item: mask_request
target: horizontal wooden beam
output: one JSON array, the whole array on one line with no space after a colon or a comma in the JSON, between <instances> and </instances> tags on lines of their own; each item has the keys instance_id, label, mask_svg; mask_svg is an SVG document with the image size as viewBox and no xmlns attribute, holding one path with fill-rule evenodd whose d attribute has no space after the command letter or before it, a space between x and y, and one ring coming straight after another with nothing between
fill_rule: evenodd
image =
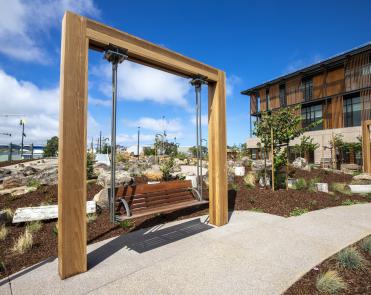
<instances>
[{"instance_id":1,"label":"horizontal wooden beam","mask_svg":"<svg viewBox=\"0 0 371 295\"><path fill-rule=\"evenodd\" d=\"M94 21L87 18L87 29L86 34L90 41L90 48L97 50L104 50L107 45L112 44L128 50L128 54L129 60L179 75L186 77L193 77L197 75L206 76L210 82L216 82L218 78L218 70L214 68L190 58L165 48L113 28Z\"/></svg>"}]
</instances>

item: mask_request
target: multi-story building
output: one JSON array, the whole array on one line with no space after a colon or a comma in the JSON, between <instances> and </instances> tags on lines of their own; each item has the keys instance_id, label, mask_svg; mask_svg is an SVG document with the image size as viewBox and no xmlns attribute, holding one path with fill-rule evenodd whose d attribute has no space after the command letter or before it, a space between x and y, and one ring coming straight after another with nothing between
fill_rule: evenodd
<instances>
[{"instance_id":1,"label":"multi-story building","mask_svg":"<svg viewBox=\"0 0 371 295\"><path fill-rule=\"evenodd\" d=\"M317 164L328 161L332 156L330 146L330 142L335 134L342 134L344 142L357 142L362 134L362 122L371 119L371 42L367 44L327 59L310 66L242 91L242 94L250 96L250 125L252 129L255 121L259 119L261 113L268 110L274 111L283 107L299 105L303 127L321 118L323 123L304 134L312 137L319 146L312 155L309 155L309 160ZM257 158L261 155L258 138L250 137L246 142L253 158ZM362 152L355 153L349 150L342 157L342 162L362 164ZM291 145L299 143L297 138Z\"/></svg>"}]
</instances>

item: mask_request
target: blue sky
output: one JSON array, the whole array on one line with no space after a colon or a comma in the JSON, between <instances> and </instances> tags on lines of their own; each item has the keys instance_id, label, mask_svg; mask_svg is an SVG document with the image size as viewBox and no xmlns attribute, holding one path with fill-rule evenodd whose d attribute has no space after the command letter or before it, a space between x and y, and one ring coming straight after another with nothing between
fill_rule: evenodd
<instances>
[{"instance_id":1,"label":"blue sky","mask_svg":"<svg viewBox=\"0 0 371 295\"><path fill-rule=\"evenodd\" d=\"M0 114L22 114L26 120L27 142L41 143L58 132L59 75L61 22L64 10L68 9L87 16L137 36L224 70L227 75L227 128L228 144L241 144L249 135L249 104L248 97L241 95L240 91L265 81L370 41L371 37L369 14L371 7L370 1L268 1L98 1L88 0L10 1L0 0ZM180 145L195 145L194 110L194 92L186 79L134 64L126 62L119 67L118 140L124 146L135 144L137 127L141 125L142 143L151 143L156 133L165 128L171 140L175 137ZM96 139L101 129L107 138L110 132L110 67L100 53L89 52L89 97L88 142ZM20 142L19 117L0 117L0 132L12 132L12 142ZM207 116L207 97L205 88L203 94L203 115ZM0 143L8 143L10 138L0 134ZM206 121L203 130L206 138L207 129ZM167 119L163 123L162 115Z\"/></svg>"}]
</instances>

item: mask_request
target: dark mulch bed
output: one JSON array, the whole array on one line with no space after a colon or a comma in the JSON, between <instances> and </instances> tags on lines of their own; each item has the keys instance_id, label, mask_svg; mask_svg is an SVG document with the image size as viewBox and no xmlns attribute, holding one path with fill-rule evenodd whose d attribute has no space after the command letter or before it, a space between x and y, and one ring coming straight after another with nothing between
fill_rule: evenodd
<instances>
[{"instance_id":1,"label":"dark mulch bed","mask_svg":"<svg viewBox=\"0 0 371 295\"><path fill-rule=\"evenodd\" d=\"M258 188L249 189L244 185L242 177L236 177L237 190L229 190L228 199L230 210L255 210L287 217L295 208L308 209L308 211L341 205L344 200L350 199L365 202L370 200L362 196L349 196L338 194L336 196L323 193L312 193L307 191L285 190L272 191ZM23 254L14 254L11 250L15 241L26 229L24 224L9 227L10 232L5 240L0 242L0 264L2 261L7 269L0 272L0 278L4 277L43 260L57 255L57 238L53 231L57 221L43 222L42 230L34 234L34 246L31 250ZM208 214L208 206L204 205L199 207L189 208L164 214L137 219L125 226L115 225L109 222L108 210L104 210L98 215L96 220L88 223L88 244L92 243L139 229L153 226L162 223ZM15 209L19 207L38 206L42 203L57 204L57 185L53 186L42 186L37 191L29 193L15 199L11 198L10 195L0 196L0 208L10 208ZM91 183L88 187L88 200L92 198L102 187ZM331 176L324 172L323 179L331 179L335 182L343 182L346 176L339 174ZM295 177L303 177L309 179L315 177L321 171L304 172L300 171ZM146 182L144 178L138 179L137 183Z\"/></svg>"},{"instance_id":2,"label":"dark mulch bed","mask_svg":"<svg viewBox=\"0 0 371 295\"><path fill-rule=\"evenodd\" d=\"M366 260L368 264L366 264L364 269L358 269L352 270L346 269L338 265L337 258L337 254L334 255L315 267L289 288L284 294L287 295L319 294L316 288L316 280L319 275L328 271L329 270L336 270L347 285L347 289L336 294L371 294L371 256L362 250L360 246L360 242L353 245L362 255Z\"/></svg>"},{"instance_id":3,"label":"dark mulch bed","mask_svg":"<svg viewBox=\"0 0 371 295\"><path fill-rule=\"evenodd\" d=\"M301 170L297 169L299 170L294 170L294 177L297 178L303 178L307 180L309 180L315 178L319 178L322 182L331 184L332 183L339 182L343 182L350 183L352 179L352 175L339 172L332 172L327 170L321 169L313 169L309 172L304 170Z\"/></svg>"}]
</instances>

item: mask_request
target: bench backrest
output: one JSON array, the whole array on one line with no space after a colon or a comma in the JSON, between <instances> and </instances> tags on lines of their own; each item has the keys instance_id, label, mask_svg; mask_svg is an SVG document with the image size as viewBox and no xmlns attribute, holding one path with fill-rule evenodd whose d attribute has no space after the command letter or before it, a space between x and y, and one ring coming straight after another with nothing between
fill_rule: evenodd
<instances>
[{"instance_id":1,"label":"bench backrest","mask_svg":"<svg viewBox=\"0 0 371 295\"><path fill-rule=\"evenodd\" d=\"M190 188L192 188L192 184L190 180L181 180L177 181L163 182L156 184L140 184L133 186L128 186L126 187L122 186L117 189L116 197L125 199L129 206L132 213L140 212L146 210L157 207L166 206L178 203L194 200L194 197Z\"/></svg>"}]
</instances>

